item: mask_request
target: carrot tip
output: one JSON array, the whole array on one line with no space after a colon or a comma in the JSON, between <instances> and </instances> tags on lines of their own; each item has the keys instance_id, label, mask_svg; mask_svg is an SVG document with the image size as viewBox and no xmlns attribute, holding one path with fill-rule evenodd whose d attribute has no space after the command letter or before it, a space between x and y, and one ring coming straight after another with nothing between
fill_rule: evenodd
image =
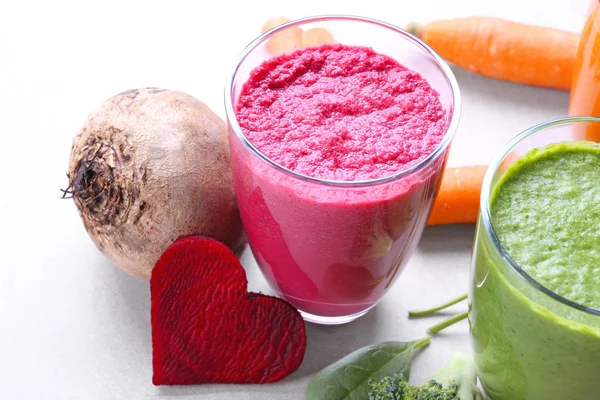
<instances>
[{"instance_id":1,"label":"carrot tip","mask_svg":"<svg viewBox=\"0 0 600 400\"><path fill-rule=\"evenodd\" d=\"M416 22L411 22L406 26L406 30L417 37L420 38L422 37L422 24L420 24Z\"/></svg>"}]
</instances>

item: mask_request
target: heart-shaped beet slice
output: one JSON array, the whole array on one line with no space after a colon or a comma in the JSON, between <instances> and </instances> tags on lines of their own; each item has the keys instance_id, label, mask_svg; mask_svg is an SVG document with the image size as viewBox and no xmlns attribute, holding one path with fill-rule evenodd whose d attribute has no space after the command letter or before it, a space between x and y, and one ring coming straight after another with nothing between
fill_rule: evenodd
<instances>
[{"instance_id":1,"label":"heart-shaped beet slice","mask_svg":"<svg viewBox=\"0 0 600 400\"><path fill-rule=\"evenodd\" d=\"M304 321L297 310L284 300L261 294L247 292L247 278L243 268L231 250L216 240L198 236L179 238L162 255L153 269L150 285L153 358L153 384L158 385L183 385L209 383L266 383L281 380L299 368L303 360L306 346L306 337Z\"/></svg>"}]
</instances>

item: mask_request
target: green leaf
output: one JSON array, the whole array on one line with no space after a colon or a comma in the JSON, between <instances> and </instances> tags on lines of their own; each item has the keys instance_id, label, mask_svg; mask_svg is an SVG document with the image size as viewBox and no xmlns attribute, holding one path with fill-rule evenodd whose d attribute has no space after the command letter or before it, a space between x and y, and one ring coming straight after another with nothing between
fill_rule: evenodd
<instances>
[{"instance_id":1,"label":"green leaf","mask_svg":"<svg viewBox=\"0 0 600 400\"><path fill-rule=\"evenodd\" d=\"M377 381L397 373L402 373L405 378L409 379L413 350L429 344L430 337L418 341L408 342L386 342L361 348L328 366L314 376L307 387L306 394L306 400L363 400L368 399L368 393L372 387L367 383L371 379Z\"/></svg>"}]
</instances>

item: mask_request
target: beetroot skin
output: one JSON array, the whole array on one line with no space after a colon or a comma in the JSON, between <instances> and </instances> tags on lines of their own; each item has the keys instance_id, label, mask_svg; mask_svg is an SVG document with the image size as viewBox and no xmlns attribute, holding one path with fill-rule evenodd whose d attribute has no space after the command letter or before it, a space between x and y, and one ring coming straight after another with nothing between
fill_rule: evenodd
<instances>
[{"instance_id":1,"label":"beetroot skin","mask_svg":"<svg viewBox=\"0 0 600 400\"><path fill-rule=\"evenodd\" d=\"M150 282L153 355L153 384L158 385L183 385L209 383L234 383L243 384L275 382L284 378L299 368L303 360L306 346L306 337L304 321L297 310L281 299L256 293L247 293L247 278L244 270L232 251L219 241L198 236L179 238L161 256L153 270Z\"/></svg>"}]
</instances>

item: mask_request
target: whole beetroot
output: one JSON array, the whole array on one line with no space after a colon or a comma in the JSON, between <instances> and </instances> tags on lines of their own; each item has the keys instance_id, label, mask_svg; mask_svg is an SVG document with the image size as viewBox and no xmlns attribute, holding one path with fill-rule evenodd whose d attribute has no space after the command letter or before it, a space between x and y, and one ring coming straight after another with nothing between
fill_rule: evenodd
<instances>
[{"instance_id":1,"label":"whole beetroot","mask_svg":"<svg viewBox=\"0 0 600 400\"><path fill-rule=\"evenodd\" d=\"M88 233L95 244L114 264L133 276L148 280L154 265L166 248L178 237L195 234L215 238L236 251L243 247L245 239L235 199L226 127L223 121L201 101L183 92L154 88L129 90L110 98L89 116L83 127L74 139L69 162L69 189Z\"/></svg>"}]
</instances>

